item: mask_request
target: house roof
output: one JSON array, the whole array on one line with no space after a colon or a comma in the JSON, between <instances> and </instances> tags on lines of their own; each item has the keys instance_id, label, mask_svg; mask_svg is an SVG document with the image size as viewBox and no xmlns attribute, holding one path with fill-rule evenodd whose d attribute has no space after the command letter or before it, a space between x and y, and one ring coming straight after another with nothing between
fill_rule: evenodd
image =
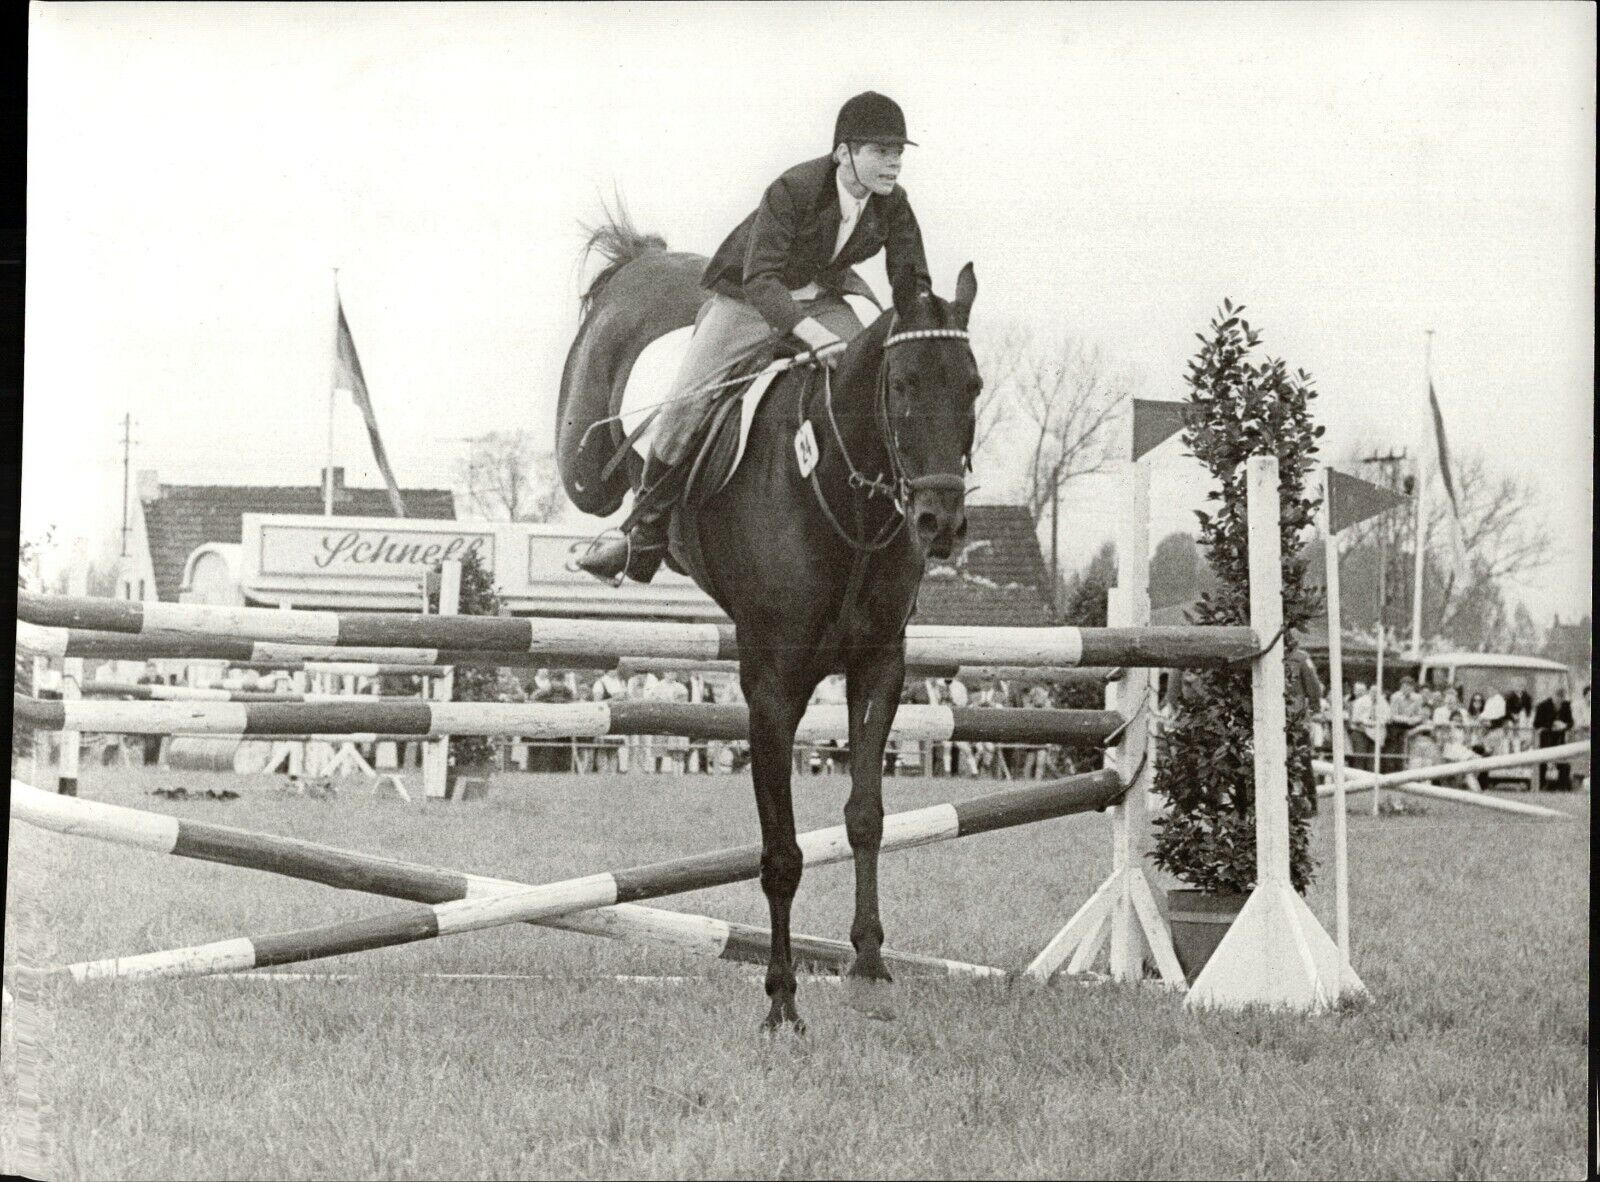
<instances>
[{"instance_id":1,"label":"house roof","mask_svg":"<svg viewBox=\"0 0 1600 1182\"><path fill-rule=\"evenodd\" d=\"M1044 626L1054 623L1049 596L1049 575L1043 560L1032 515L1023 505L971 505L967 507L968 535L960 551L947 562L930 561L921 589L912 623L939 625Z\"/></svg>"},{"instance_id":2,"label":"house roof","mask_svg":"<svg viewBox=\"0 0 1600 1182\"><path fill-rule=\"evenodd\" d=\"M177 602L186 561L194 549L206 543L241 543L242 517L244 513L320 515L324 507L322 487L195 485L160 484L156 496L141 498L158 599ZM333 509L338 516L394 517L386 489L346 488L336 474ZM452 520L456 517L453 492L443 489L401 489L408 518Z\"/></svg>"}]
</instances>

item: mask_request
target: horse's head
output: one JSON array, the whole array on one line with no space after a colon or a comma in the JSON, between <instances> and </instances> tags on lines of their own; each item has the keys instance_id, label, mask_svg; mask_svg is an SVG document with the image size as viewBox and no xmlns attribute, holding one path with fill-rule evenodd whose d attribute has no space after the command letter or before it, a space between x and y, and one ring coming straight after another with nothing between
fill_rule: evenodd
<instances>
[{"instance_id":1,"label":"horse's head","mask_svg":"<svg viewBox=\"0 0 1600 1182\"><path fill-rule=\"evenodd\" d=\"M977 284L970 262L959 273L954 301L947 302L912 283L901 283L894 292L895 316L885 341L879 412L910 532L924 555L947 559L966 534L965 474L970 468L976 418L976 403L982 384L966 332Z\"/></svg>"}]
</instances>

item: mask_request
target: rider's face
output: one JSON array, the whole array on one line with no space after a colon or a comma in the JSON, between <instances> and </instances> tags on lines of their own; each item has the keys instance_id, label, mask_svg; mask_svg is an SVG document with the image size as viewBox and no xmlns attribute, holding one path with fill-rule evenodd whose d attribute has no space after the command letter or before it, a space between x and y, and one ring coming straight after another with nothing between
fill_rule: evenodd
<instances>
[{"instance_id":1,"label":"rider's face","mask_svg":"<svg viewBox=\"0 0 1600 1182\"><path fill-rule=\"evenodd\" d=\"M839 153L846 180L858 182L868 190L881 196L888 196L896 185L904 154L904 145L894 144L862 143L854 146L854 151L843 145Z\"/></svg>"}]
</instances>

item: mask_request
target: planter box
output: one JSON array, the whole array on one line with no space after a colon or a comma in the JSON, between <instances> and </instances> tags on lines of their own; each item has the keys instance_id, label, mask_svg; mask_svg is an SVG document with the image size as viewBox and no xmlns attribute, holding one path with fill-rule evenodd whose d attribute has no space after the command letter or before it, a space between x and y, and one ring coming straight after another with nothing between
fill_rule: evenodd
<instances>
[{"instance_id":1,"label":"planter box","mask_svg":"<svg viewBox=\"0 0 1600 1182\"><path fill-rule=\"evenodd\" d=\"M1168 890L1168 920L1175 952L1188 982L1192 985L1212 955L1248 898L1246 894L1216 893L1188 888Z\"/></svg>"}]
</instances>

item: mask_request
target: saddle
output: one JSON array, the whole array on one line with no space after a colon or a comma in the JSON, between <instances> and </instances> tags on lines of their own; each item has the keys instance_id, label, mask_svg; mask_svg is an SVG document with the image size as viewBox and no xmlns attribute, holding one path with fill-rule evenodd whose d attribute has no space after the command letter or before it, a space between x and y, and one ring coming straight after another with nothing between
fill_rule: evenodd
<instances>
[{"instance_id":1,"label":"saddle","mask_svg":"<svg viewBox=\"0 0 1600 1182\"><path fill-rule=\"evenodd\" d=\"M665 560L668 567L704 585L704 569L698 525L698 510L725 486L739 463L755 412L771 383L784 371L771 367L781 356L794 356L794 351L776 344L757 352L729 373L736 381L713 395L692 433L693 442L683 458L650 490L636 490L635 504L621 527L626 533L642 513L669 497L673 503L669 525L670 544Z\"/></svg>"}]
</instances>

